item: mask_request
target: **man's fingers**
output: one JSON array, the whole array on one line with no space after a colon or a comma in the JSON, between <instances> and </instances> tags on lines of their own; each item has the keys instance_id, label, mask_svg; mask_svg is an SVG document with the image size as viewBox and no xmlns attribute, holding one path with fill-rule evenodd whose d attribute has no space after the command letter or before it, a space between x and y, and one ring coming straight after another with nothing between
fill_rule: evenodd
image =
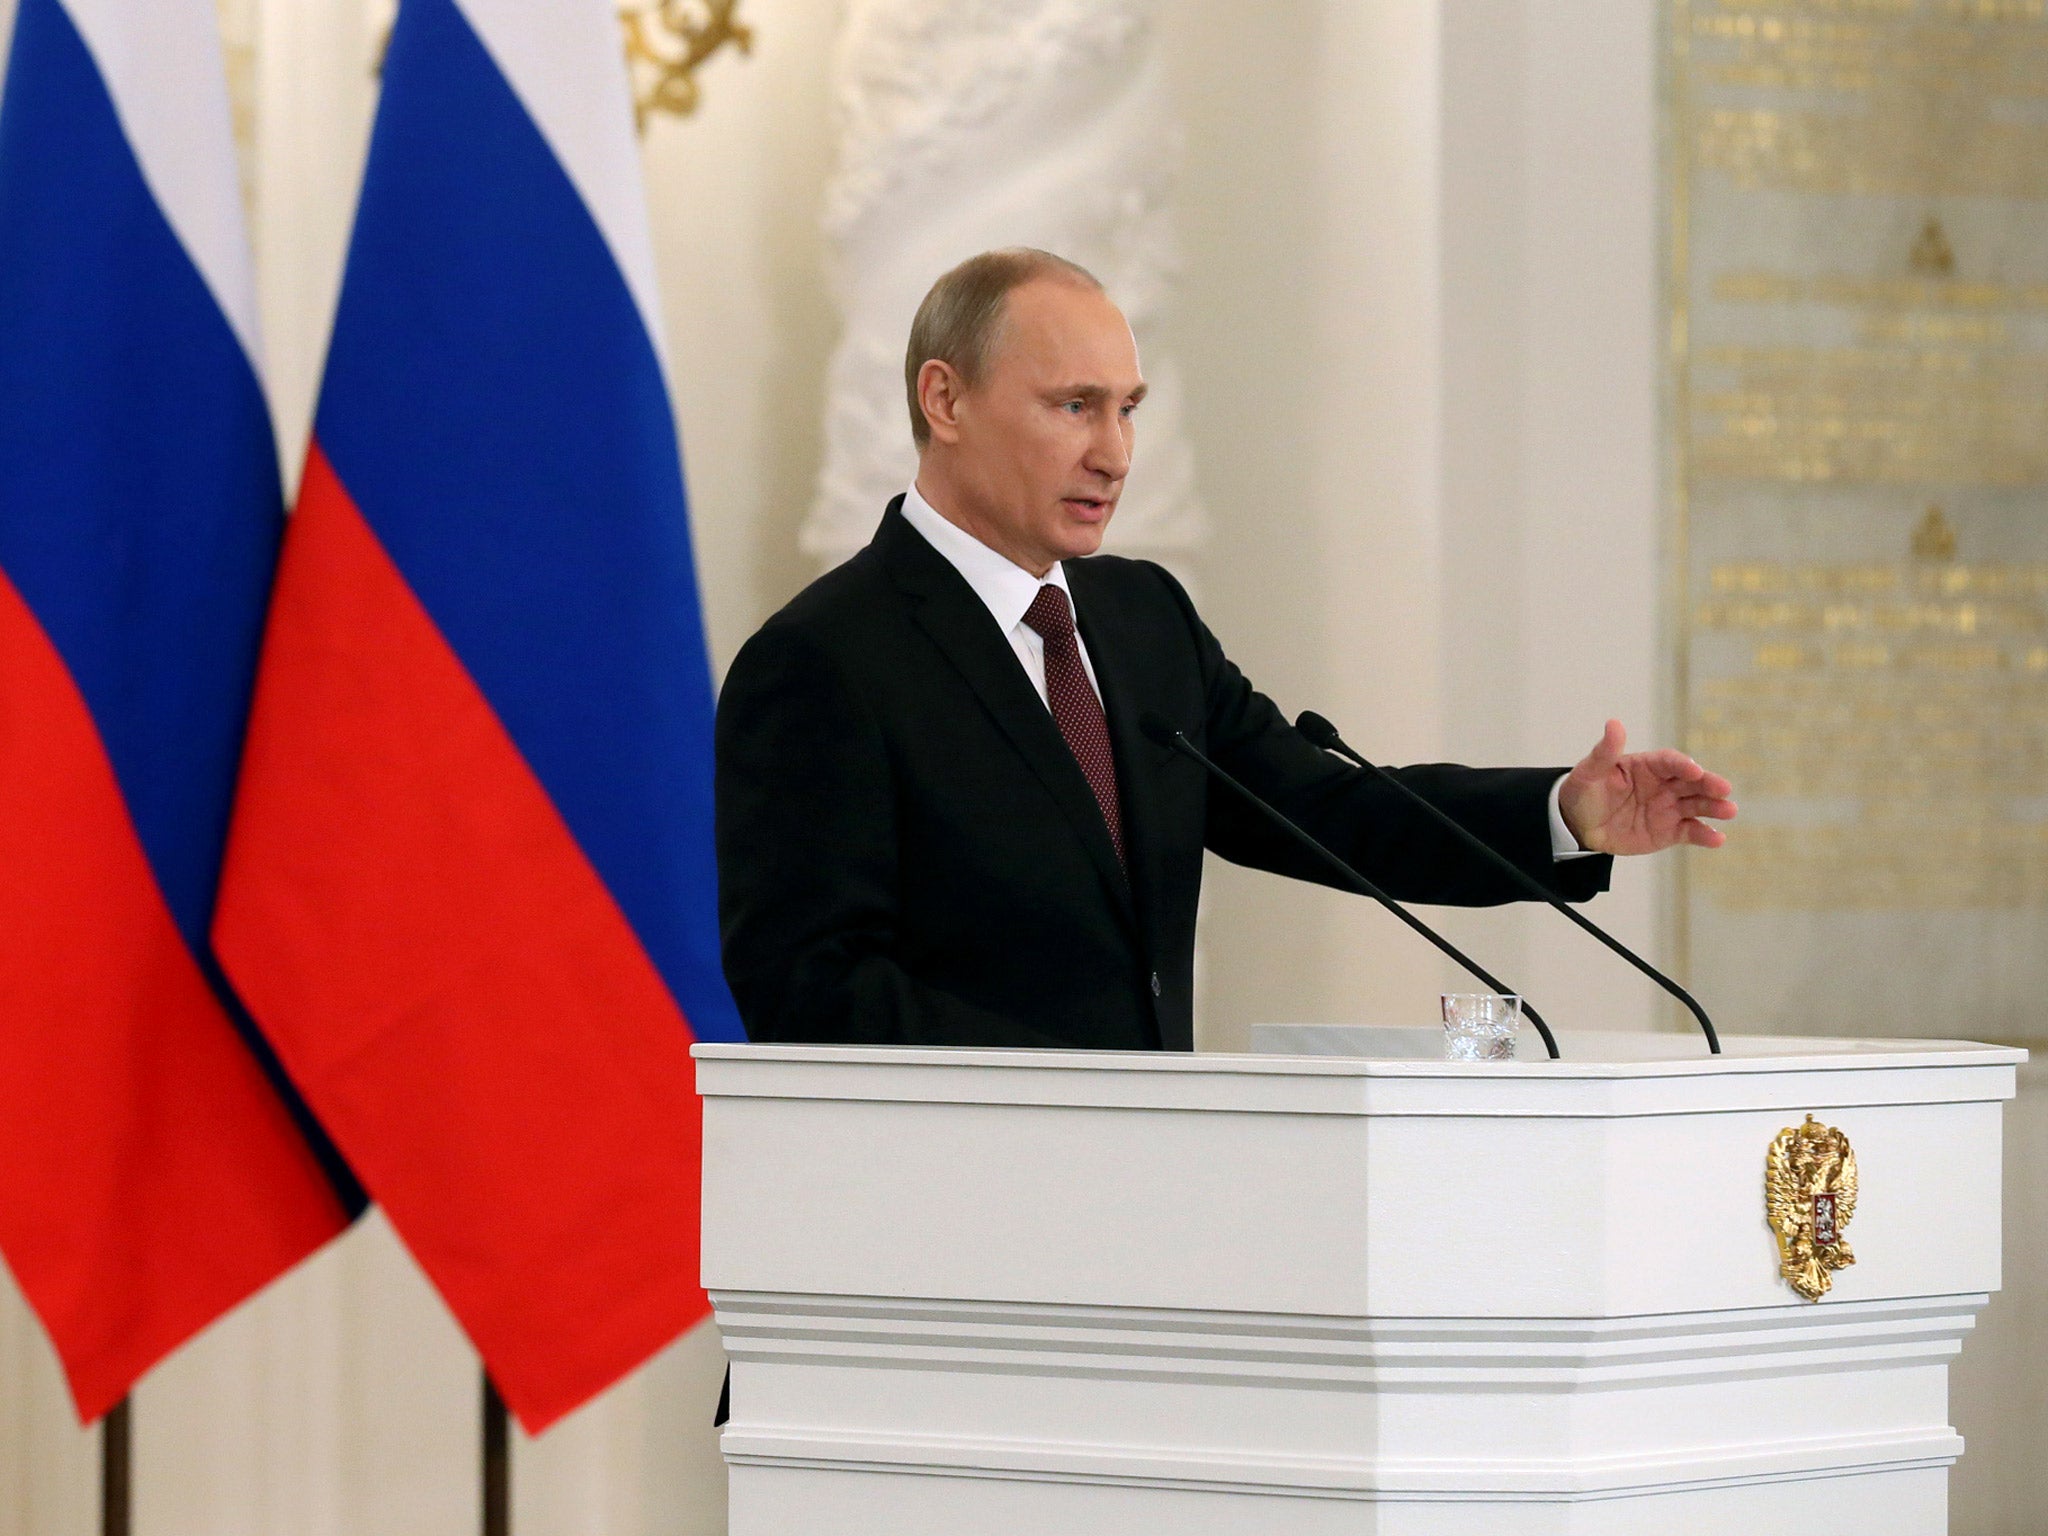
<instances>
[{"instance_id":1,"label":"man's fingers","mask_svg":"<svg viewBox=\"0 0 2048 1536\"><path fill-rule=\"evenodd\" d=\"M1640 763L1655 777L1667 783L1683 786L1682 793L1724 800L1731 798L1733 789L1731 781L1702 767L1693 759L1673 749L1660 750L1636 755L1630 762Z\"/></svg>"},{"instance_id":2,"label":"man's fingers","mask_svg":"<svg viewBox=\"0 0 2048 1536\"><path fill-rule=\"evenodd\" d=\"M1703 780L1709 776L1697 762L1679 750L1666 748L1637 754L1630 760L1661 779L1689 782Z\"/></svg>"},{"instance_id":3,"label":"man's fingers","mask_svg":"<svg viewBox=\"0 0 2048 1536\"><path fill-rule=\"evenodd\" d=\"M1689 818L1680 824L1680 830L1684 841L1702 848L1718 848L1726 842L1726 834L1718 829L1710 827L1698 820Z\"/></svg>"},{"instance_id":4,"label":"man's fingers","mask_svg":"<svg viewBox=\"0 0 2048 1536\"><path fill-rule=\"evenodd\" d=\"M1733 819L1737 814L1737 804L1731 799L1700 795L1687 795L1678 801L1679 813L1685 817L1724 820Z\"/></svg>"}]
</instances>

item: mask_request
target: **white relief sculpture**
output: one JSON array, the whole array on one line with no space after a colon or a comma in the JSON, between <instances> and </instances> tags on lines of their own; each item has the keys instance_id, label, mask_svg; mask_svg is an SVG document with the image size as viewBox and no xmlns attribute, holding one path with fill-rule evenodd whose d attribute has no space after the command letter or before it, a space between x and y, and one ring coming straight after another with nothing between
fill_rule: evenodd
<instances>
[{"instance_id":1,"label":"white relief sculpture","mask_svg":"<svg viewBox=\"0 0 2048 1536\"><path fill-rule=\"evenodd\" d=\"M903 345L918 301L937 275L976 251L1012 245L1037 245L1077 261L1100 277L1132 322L1152 391L1141 419L1137 464L1109 535L1109 549L1159 560L1183 578L1204 532L1173 362L1156 336L1177 263L1171 207L1180 140L1152 37L1156 0L849 0L832 75L840 158L823 213L844 329L829 372L825 456L816 502L800 538L804 551L830 566L867 544L884 504L908 483L915 466L903 379Z\"/></svg>"}]
</instances>

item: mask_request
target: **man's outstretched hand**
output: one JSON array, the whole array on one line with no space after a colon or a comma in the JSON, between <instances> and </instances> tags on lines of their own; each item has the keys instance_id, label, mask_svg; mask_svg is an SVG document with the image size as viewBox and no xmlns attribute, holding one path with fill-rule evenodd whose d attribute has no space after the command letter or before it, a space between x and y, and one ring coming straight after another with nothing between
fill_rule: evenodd
<instances>
[{"instance_id":1,"label":"man's outstretched hand","mask_svg":"<svg viewBox=\"0 0 2048 1536\"><path fill-rule=\"evenodd\" d=\"M1625 729L1618 720L1608 720L1603 738L1566 778L1559 794L1559 809L1567 825L1584 849L1619 855L1652 853L1682 843L1713 849L1724 843L1726 834L1706 822L1733 819L1737 813L1729 781L1706 770L1675 748L1627 754Z\"/></svg>"}]
</instances>

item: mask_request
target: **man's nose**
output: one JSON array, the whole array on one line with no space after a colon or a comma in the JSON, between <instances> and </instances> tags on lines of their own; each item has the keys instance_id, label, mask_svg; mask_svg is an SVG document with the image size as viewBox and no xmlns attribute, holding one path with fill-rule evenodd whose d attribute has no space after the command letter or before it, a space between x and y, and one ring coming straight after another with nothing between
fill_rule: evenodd
<instances>
[{"instance_id":1,"label":"man's nose","mask_svg":"<svg viewBox=\"0 0 2048 1536\"><path fill-rule=\"evenodd\" d=\"M1099 422L1091 436L1088 453L1084 461L1084 468L1110 479L1121 480L1130 468L1131 453L1123 419L1118 413L1112 412Z\"/></svg>"}]
</instances>

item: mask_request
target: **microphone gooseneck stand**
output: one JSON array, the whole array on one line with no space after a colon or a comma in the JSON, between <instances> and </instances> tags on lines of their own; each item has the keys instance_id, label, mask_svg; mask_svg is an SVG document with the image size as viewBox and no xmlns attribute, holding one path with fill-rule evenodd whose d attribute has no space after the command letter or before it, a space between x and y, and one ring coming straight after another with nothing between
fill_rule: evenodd
<instances>
[{"instance_id":1,"label":"microphone gooseneck stand","mask_svg":"<svg viewBox=\"0 0 2048 1536\"><path fill-rule=\"evenodd\" d=\"M1617 954L1688 1008L1704 1033L1711 1054L1722 1054L1717 1032L1707 1014L1690 992L1567 904L1526 871L1388 771L1362 757L1345 742L1333 724L1313 711L1305 711L1297 718L1296 727L1315 746L1337 754L1380 779L1423 810L1464 843L1514 879L1527 892L1548 905Z\"/></svg>"},{"instance_id":2,"label":"microphone gooseneck stand","mask_svg":"<svg viewBox=\"0 0 2048 1536\"><path fill-rule=\"evenodd\" d=\"M1148 711L1139 719L1140 728L1148 738L1191 759L1273 822L1339 876L1347 887L1374 900L1497 994L1518 995L1364 877L1351 864L1311 835L1277 808L1228 773L1188 740L1184 733L1155 712ZM1536 1028L1551 1059L1561 1056L1554 1035L1539 1013L1523 997L1522 1012Z\"/></svg>"}]
</instances>

